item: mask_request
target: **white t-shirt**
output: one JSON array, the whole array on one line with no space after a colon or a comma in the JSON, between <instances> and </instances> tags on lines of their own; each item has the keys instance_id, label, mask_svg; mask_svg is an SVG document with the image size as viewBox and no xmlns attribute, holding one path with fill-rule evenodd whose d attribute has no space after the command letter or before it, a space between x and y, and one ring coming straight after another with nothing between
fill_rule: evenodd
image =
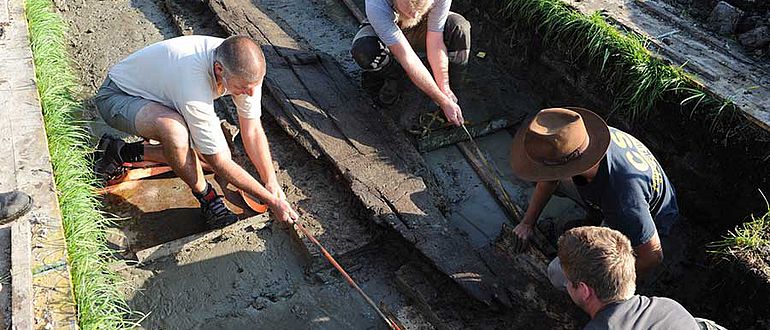
<instances>
[{"instance_id":1,"label":"white t-shirt","mask_svg":"<svg viewBox=\"0 0 770 330\"><path fill-rule=\"evenodd\" d=\"M386 46L391 46L399 42L405 38L403 33L396 23L396 12L394 0L366 0L365 3L367 18L378 36ZM428 13L427 20L427 26L429 31L436 32L443 32L445 27L446 21L450 11L451 4L451 0L435 0Z\"/></svg>"},{"instance_id":2,"label":"white t-shirt","mask_svg":"<svg viewBox=\"0 0 770 330\"><path fill-rule=\"evenodd\" d=\"M213 68L214 58L214 51L225 39L205 36L183 36L155 43L132 54L111 68L109 72L110 79L122 90L131 95L157 102L178 112L183 116L195 147L204 155L211 155L227 150L228 145L220 126L220 121L214 110L213 103L215 99L227 94L218 95ZM240 117L252 119L261 117L261 85L256 87L253 96L244 95L232 96Z\"/></svg>"}]
</instances>

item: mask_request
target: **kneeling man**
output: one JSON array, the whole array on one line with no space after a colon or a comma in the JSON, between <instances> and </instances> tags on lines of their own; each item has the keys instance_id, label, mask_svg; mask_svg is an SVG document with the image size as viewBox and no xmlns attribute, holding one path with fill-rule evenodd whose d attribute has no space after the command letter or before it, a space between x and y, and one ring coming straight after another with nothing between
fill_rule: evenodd
<instances>
[{"instance_id":1,"label":"kneeling man","mask_svg":"<svg viewBox=\"0 0 770 330\"><path fill-rule=\"evenodd\" d=\"M671 227L678 219L679 213L674 189L660 165L646 146L629 134L609 126L596 114L583 108L555 108L542 110L529 122L524 124L517 132L512 146L511 163L514 174L525 180L538 182L522 222L513 229L522 242L532 237L534 225L553 193L559 191L582 206L590 213L601 214L601 224L621 232L629 238L637 257L636 261L637 271L642 274L662 263L663 255L659 234L667 235ZM554 285L563 289L565 284L557 258L549 267L549 277Z\"/></svg>"},{"instance_id":2,"label":"kneeling man","mask_svg":"<svg viewBox=\"0 0 770 330\"><path fill-rule=\"evenodd\" d=\"M123 163L143 160L167 163L190 188L200 203L202 214L210 227L222 227L237 221L237 217L226 207L222 199L205 179L197 153L212 167L215 173L245 192L267 203L272 213L281 221L294 221L299 217L286 200L275 174L267 139L260 120L261 110L261 89L266 70L265 58L259 45L249 37L236 36L225 39L203 36L184 36L156 43L134 53L112 67L94 99L98 112L108 125L126 133L160 141L160 146L151 146L140 143L126 144L117 139L103 137L98 148L104 153L95 166L98 174L108 179L124 172ZM261 183L232 160L230 151L212 102L223 95L232 95L237 108L243 143L249 157L259 173Z\"/></svg>"},{"instance_id":3,"label":"kneeling man","mask_svg":"<svg viewBox=\"0 0 770 330\"><path fill-rule=\"evenodd\" d=\"M378 76L385 81L379 91L379 101L386 105L392 105L397 101L400 93L398 82L405 71L410 80L440 107L450 123L458 126L463 123L462 113L456 96L450 87L450 63L452 64L451 73L461 73L467 64L470 50L470 23L459 14L450 12L451 0L365 0L367 21L354 38L351 54L361 68L371 74ZM414 50L425 50L433 75L428 70Z\"/></svg>"}]
</instances>

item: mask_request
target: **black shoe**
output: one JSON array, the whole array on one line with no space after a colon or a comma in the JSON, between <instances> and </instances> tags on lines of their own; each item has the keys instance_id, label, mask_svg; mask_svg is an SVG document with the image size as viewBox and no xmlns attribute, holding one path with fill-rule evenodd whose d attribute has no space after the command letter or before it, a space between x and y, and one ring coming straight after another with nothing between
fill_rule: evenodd
<instances>
[{"instance_id":1,"label":"black shoe","mask_svg":"<svg viewBox=\"0 0 770 330\"><path fill-rule=\"evenodd\" d=\"M94 162L94 170L99 180L105 182L119 178L125 174L127 170L123 165L124 162L120 155L122 148L127 144L123 141L109 136L105 134L101 138L96 149L96 158Z\"/></svg>"},{"instance_id":2,"label":"black shoe","mask_svg":"<svg viewBox=\"0 0 770 330\"><path fill-rule=\"evenodd\" d=\"M396 103L400 99L399 81L394 79L385 79L381 88L380 87L378 98L381 103L386 106L390 106Z\"/></svg>"},{"instance_id":3,"label":"black shoe","mask_svg":"<svg viewBox=\"0 0 770 330\"><path fill-rule=\"evenodd\" d=\"M236 215L230 211L224 203L222 196L217 195L215 190L210 185L207 189L208 193L202 197L198 197L199 203L200 201L202 215L209 228L213 229L225 227L238 221L238 219Z\"/></svg>"},{"instance_id":4,"label":"black shoe","mask_svg":"<svg viewBox=\"0 0 770 330\"><path fill-rule=\"evenodd\" d=\"M32 198L25 193L18 191L10 191L12 192L0 193L0 225L5 224L14 220L15 220L29 211L32 205Z\"/></svg>"}]
</instances>

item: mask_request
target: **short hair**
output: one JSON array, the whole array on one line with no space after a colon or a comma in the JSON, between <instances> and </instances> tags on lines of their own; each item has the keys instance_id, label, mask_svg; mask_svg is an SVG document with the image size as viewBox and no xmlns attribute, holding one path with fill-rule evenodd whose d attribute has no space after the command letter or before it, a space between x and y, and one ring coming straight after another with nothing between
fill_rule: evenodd
<instances>
[{"instance_id":1,"label":"short hair","mask_svg":"<svg viewBox=\"0 0 770 330\"><path fill-rule=\"evenodd\" d=\"M628 299L635 293L636 283L635 259L630 241L626 236L615 230L604 227L593 227L588 226L570 229L558 239L558 254L565 276L575 285L580 282L586 283L589 287L593 288L599 300L606 303Z\"/></svg>"},{"instance_id":2,"label":"short hair","mask_svg":"<svg viewBox=\"0 0 770 330\"><path fill-rule=\"evenodd\" d=\"M245 36L231 36L224 40L214 51L214 60L220 64L228 76L236 76L244 79L248 81L254 81L258 80L265 70L266 65L264 55L259 44L252 38Z\"/></svg>"}]
</instances>

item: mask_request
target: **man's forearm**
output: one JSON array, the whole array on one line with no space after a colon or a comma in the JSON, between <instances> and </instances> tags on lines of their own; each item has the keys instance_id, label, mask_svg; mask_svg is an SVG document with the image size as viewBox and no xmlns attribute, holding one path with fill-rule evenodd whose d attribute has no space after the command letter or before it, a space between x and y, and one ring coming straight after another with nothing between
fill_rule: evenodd
<instances>
[{"instance_id":1,"label":"man's forearm","mask_svg":"<svg viewBox=\"0 0 770 330\"><path fill-rule=\"evenodd\" d=\"M275 180L275 172L270 151L268 142L264 134L255 134L251 142L244 141L244 145L247 155L258 172L263 182L266 183L271 180Z\"/></svg>"},{"instance_id":2,"label":"man's forearm","mask_svg":"<svg viewBox=\"0 0 770 330\"><path fill-rule=\"evenodd\" d=\"M269 147L269 144L259 119L251 119L239 118L242 130L242 138L247 155L259 174L262 181L265 184L272 180L275 180L275 172Z\"/></svg>"},{"instance_id":3,"label":"man's forearm","mask_svg":"<svg viewBox=\"0 0 770 330\"><path fill-rule=\"evenodd\" d=\"M536 186L530 202L523 219L522 222L529 225L534 225L548 202L560 183L557 181L536 182Z\"/></svg>"},{"instance_id":4,"label":"man's forearm","mask_svg":"<svg viewBox=\"0 0 770 330\"><path fill-rule=\"evenodd\" d=\"M439 36L433 38L439 38L436 40L429 40L426 45L428 60L432 70L435 81L441 91L444 92L449 88L449 63L446 46L443 41L442 37L439 33ZM437 32L428 32L432 34Z\"/></svg>"},{"instance_id":5,"label":"man's forearm","mask_svg":"<svg viewBox=\"0 0 770 330\"><path fill-rule=\"evenodd\" d=\"M211 165L217 175L221 176L225 180L250 195L258 198L264 202L272 203L274 196L248 172L230 158L221 156L204 156L205 160Z\"/></svg>"},{"instance_id":6,"label":"man's forearm","mask_svg":"<svg viewBox=\"0 0 770 330\"><path fill-rule=\"evenodd\" d=\"M391 51L402 66L409 77L414 84L430 98L439 105L445 104L452 101L441 91L428 70L419 58L414 52L408 44L405 46L391 47Z\"/></svg>"}]
</instances>

